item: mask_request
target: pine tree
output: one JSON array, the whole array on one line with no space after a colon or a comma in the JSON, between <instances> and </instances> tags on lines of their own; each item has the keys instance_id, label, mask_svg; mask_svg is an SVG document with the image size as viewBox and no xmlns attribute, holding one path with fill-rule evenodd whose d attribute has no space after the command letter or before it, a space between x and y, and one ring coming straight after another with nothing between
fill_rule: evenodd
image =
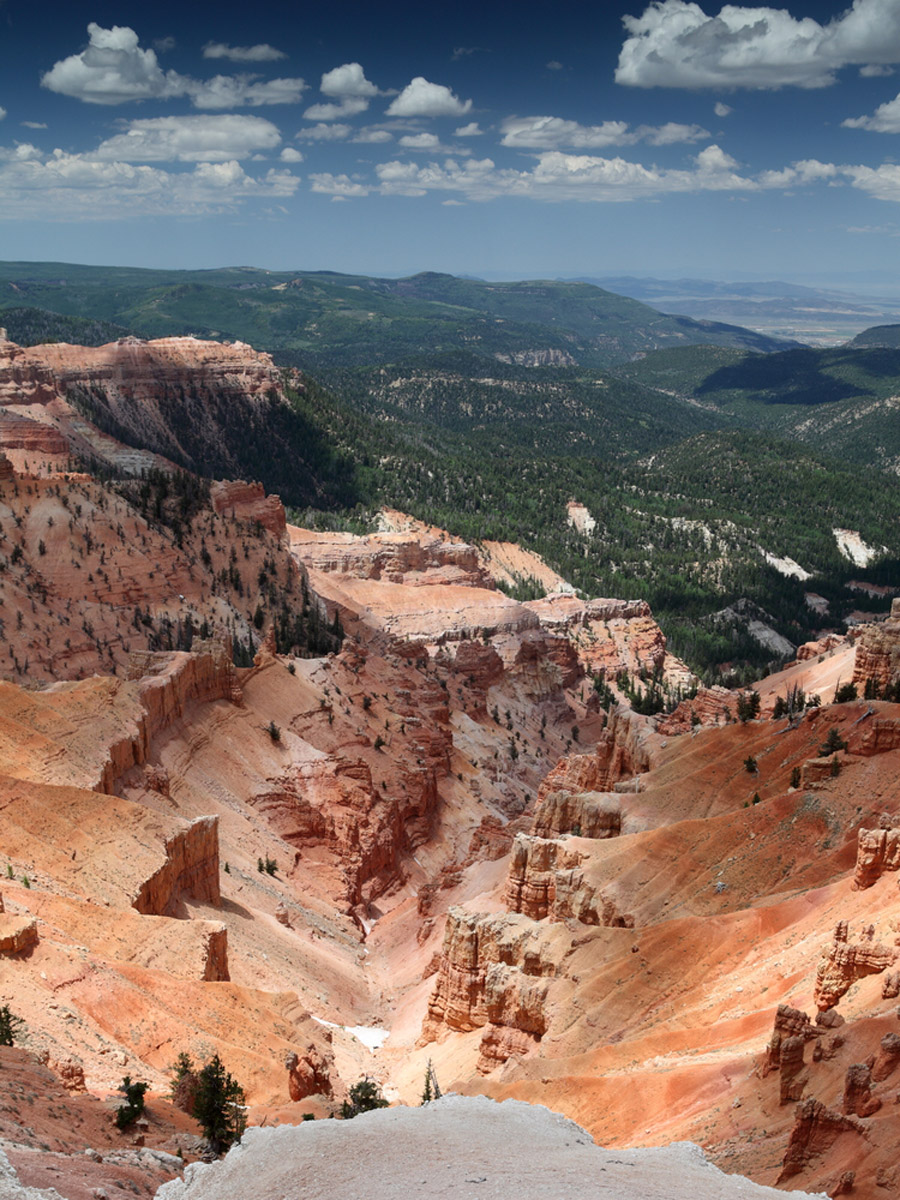
<instances>
[{"instance_id":1,"label":"pine tree","mask_svg":"<svg viewBox=\"0 0 900 1200\"><path fill-rule=\"evenodd\" d=\"M243 1108L245 1098L243 1090L225 1068L217 1054L199 1071L197 1092L192 1113L200 1124L204 1137L213 1153L219 1155L228 1150L234 1142L239 1141L245 1127L245 1119Z\"/></svg>"},{"instance_id":2,"label":"pine tree","mask_svg":"<svg viewBox=\"0 0 900 1200\"><path fill-rule=\"evenodd\" d=\"M13 1046L18 1036L19 1030L23 1024L22 1019L13 1013L7 1004L0 1007L0 1046Z\"/></svg>"}]
</instances>

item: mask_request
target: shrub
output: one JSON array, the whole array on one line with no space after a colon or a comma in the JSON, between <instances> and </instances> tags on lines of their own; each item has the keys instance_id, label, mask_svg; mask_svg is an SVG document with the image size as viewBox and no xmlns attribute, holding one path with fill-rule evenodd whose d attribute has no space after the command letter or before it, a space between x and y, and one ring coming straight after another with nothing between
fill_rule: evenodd
<instances>
[{"instance_id":1,"label":"shrub","mask_svg":"<svg viewBox=\"0 0 900 1200\"><path fill-rule=\"evenodd\" d=\"M126 1075L119 1086L119 1092L125 1096L125 1103L116 1109L115 1122L118 1129L123 1130L133 1123L142 1113L144 1109L144 1096L150 1084L138 1081L132 1082L130 1076Z\"/></svg>"},{"instance_id":2,"label":"shrub","mask_svg":"<svg viewBox=\"0 0 900 1200\"><path fill-rule=\"evenodd\" d=\"M387 1107L389 1102L383 1097L380 1087L377 1082L367 1076L355 1083L349 1090L349 1101L345 1100L342 1104L341 1115L343 1119L352 1119L364 1112Z\"/></svg>"},{"instance_id":3,"label":"shrub","mask_svg":"<svg viewBox=\"0 0 900 1200\"><path fill-rule=\"evenodd\" d=\"M841 737L837 726L832 726L829 731L825 741L819 748L819 756L824 757L835 753L838 751L847 749L847 742Z\"/></svg>"},{"instance_id":4,"label":"shrub","mask_svg":"<svg viewBox=\"0 0 900 1200\"><path fill-rule=\"evenodd\" d=\"M757 761L751 754L744 761L744 767L748 774L756 774L758 770Z\"/></svg>"},{"instance_id":5,"label":"shrub","mask_svg":"<svg viewBox=\"0 0 900 1200\"><path fill-rule=\"evenodd\" d=\"M273 742L280 742L281 738L281 729L272 719L266 728L266 730Z\"/></svg>"},{"instance_id":6,"label":"shrub","mask_svg":"<svg viewBox=\"0 0 900 1200\"><path fill-rule=\"evenodd\" d=\"M840 684L836 689L834 699L834 703L845 703L858 699L858 694L856 686L852 683Z\"/></svg>"},{"instance_id":7,"label":"shrub","mask_svg":"<svg viewBox=\"0 0 900 1200\"><path fill-rule=\"evenodd\" d=\"M24 1023L20 1017L13 1013L8 1005L3 1005L0 1009L0 1046L13 1046L19 1035L19 1031Z\"/></svg>"},{"instance_id":8,"label":"shrub","mask_svg":"<svg viewBox=\"0 0 900 1200\"><path fill-rule=\"evenodd\" d=\"M742 693L738 696L737 707L737 714L740 721L744 723L757 717L759 713L761 700L759 693L754 690L748 692Z\"/></svg>"}]
</instances>

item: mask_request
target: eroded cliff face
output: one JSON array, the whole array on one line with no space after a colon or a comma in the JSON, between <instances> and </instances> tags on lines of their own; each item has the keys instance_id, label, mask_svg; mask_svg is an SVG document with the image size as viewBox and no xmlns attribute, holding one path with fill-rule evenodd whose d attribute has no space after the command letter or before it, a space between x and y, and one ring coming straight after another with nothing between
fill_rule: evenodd
<instances>
[{"instance_id":1,"label":"eroded cliff face","mask_svg":"<svg viewBox=\"0 0 900 1200\"><path fill-rule=\"evenodd\" d=\"M479 1070L488 1071L514 1053L522 1053L536 1045L546 1030L545 1005L549 979L555 974L556 964L551 949L543 944L543 928L524 916L508 914L489 916L467 913L455 908L448 913L440 968L422 1034L424 1041L452 1030L465 1031L486 1028L482 1037Z\"/></svg>"},{"instance_id":2,"label":"eroded cliff face","mask_svg":"<svg viewBox=\"0 0 900 1200\"><path fill-rule=\"evenodd\" d=\"M283 398L281 378L270 357L240 343L226 344L181 337L145 341L131 337L97 348L56 344L23 348L9 342L0 343L0 442L20 468L26 456L57 464L68 455L91 457L131 470L163 465L166 458L191 466L191 454L183 440L184 428L226 457L230 453L222 437L228 409L238 403L249 412Z\"/></svg>"},{"instance_id":3,"label":"eroded cliff face","mask_svg":"<svg viewBox=\"0 0 900 1200\"><path fill-rule=\"evenodd\" d=\"M853 680L861 692L867 683L874 684L879 694L883 694L900 681L900 598L893 600L889 619L882 623L865 626L861 632L857 646Z\"/></svg>"},{"instance_id":4,"label":"eroded cliff face","mask_svg":"<svg viewBox=\"0 0 900 1200\"><path fill-rule=\"evenodd\" d=\"M186 829L178 830L165 840L165 864L142 884L132 903L138 912L148 915L173 915L181 899L185 897L217 906L221 903L219 883L219 862L218 817L212 816L193 821Z\"/></svg>"},{"instance_id":5,"label":"eroded cliff face","mask_svg":"<svg viewBox=\"0 0 900 1200\"><path fill-rule=\"evenodd\" d=\"M399 798L374 784L370 767L365 761L350 762L336 758L324 758L296 769L250 799L253 806L263 813L281 838L300 852L326 848L339 864L341 879L336 898L351 912L358 908L364 916L367 905L401 878L403 858L426 840L436 814L437 790L435 777L417 779L423 786L405 792Z\"/></svg>"}]
</instances>

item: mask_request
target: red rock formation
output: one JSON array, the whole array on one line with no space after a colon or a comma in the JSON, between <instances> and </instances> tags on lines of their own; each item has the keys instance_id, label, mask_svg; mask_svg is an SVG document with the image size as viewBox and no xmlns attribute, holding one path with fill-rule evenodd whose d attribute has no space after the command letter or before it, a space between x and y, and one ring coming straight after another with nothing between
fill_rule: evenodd
<instances>
[{"instance_id":1,"label":"red rock formation","mask_svg":"<svg viewBox=\"0 0 900 1200\"><path fill-rule=\"evenodd\" d=\"M801 1042L816 1039L819 1035L806 1013L785 1004L780 1004L777 1009L774 1022L773 1034L767 1046L761 1072L764 1077L772 1071L780 1068L782 1060L781 1052L784 1041L789 1038L799 1038Z\"/></svg>"},{"instance_id":2,"label":"red rock formation","mask_svg":"<svg viewBox=\"0 0 900 1200\"><path fill-rule=\"evenodd\" d=\"M572 832L576 825L582 837L617 837L621 831L621 802L608 795L616 784L646 769L649 759L644 739L649 727L646 719L624 710L615 710L593 753L567 756L542 781L538 796L532 832L542 838Z\"/></svg>"},{"instance_id":3,"label":"red rock formation","mask_svg":"<svg viewBox=\"0 0 900 1200\"><path fill-rule=\"evenodd\" d=\"M450 1030L468 1031L488 1025L516 1031L512 1037L492 1030L482 1044L482 1058L496 1065L500 1052L522 1053L525 1045L533 1046L546 1030L545 1000L550 977L556 966L542 954L540 925L518 914L487 915L468 913L453 907L448 914L439 972L422 1031L423 1041L434 1040Z\"/></svg>"},{"instance_id":4,"label":"red rock formation","mask_svg":"<svg viewBox=\"0 0 900 1200\"><path fill-rule=\"evenodd\" d=\"M509 910L539 920L546 918L555 906L558 874L563 871L571 871L581 860L582 856L559 841L519 834L514 841L504 900Z\"/></svg>"},{"instance_id":5,"label":"red rock formation","mask_svg":"<svg viewBox=\"0 0 900 1200\"><path fill-rule=\"evenodd\" d=\"M370 902L398 879L402 854L415 848L427 836L436 801L434 769L427 765L431 731L422 728L414 745L425 756L422 767L408 770L406 791L385 796L374 784L369 766L364 760L322 759L299 766L250 799L283 839L300 850L323 846L335 856L341 868L340 900L350 908Z\"/></svg>"},{"instance_id":6,"label":"red rock formation","mask_svg":"<svg viewBox=\"0 0 900 1200\"><path fill-rule=\"evenodd\" d=\"M3 913L0 917L0 955L13 956L26 952L38 944L38 933L36 921L28 915L18 915L10 913Z\"/></svg>"},{"instance_id":7,"label":"red rock formation","mask_svg":"<svg viewBox=\"0 0 900 1200\"><path fill-rule=\"evenodd\" d=\"M81 1094L87 1092L83 1065L71 1058L58 1061L50 1060L48 1054L46 1064L58 1077L67 1092Z\"/></svg>"},{"instance_id":8,"label":"red rock formation","mask_svg":"<svg viewBox=\"0 0 900 1200\"><path fill-rule=\"evenodd\" d=\"M620 797L616 794L589 791L547 790L542 786L535 811L532 829L536 837L551 838L565 834L600 839L620 836L622 827L622 810Z\"/></svg>"},{"instance_id":9,"label":"red rock formation","mask_svg":"<svg viewBox=\"0 0 900 1200\"><path fill-rule=\"evenodd\" d=\"M872 886L884 871L897 871L900 867L900 828L892 829L866 829L860 828L858 832L857 858L853 881L853 890L861 890Z\"/></svg>"},{"instance_id":10,"label":"red rock formation","mask_svg":"<svg viewBox=\"0 0 900 1200\"><path fill-rule=\"evenodd\" d=\"M511 675L523 684L524 693L531 702L535 703L559 693L560 689L574 687L582 677L583 671L575 647L565 638L547 634L543 631L528 631L522 635L517 653L510 669Z\"/></svg>"},{"instance_id":11,"label":"red rock formation","mask_svg":"<svg viewBox=\"0 0 900 1200\"><path fill-rule=\"evenodd\" d=\"M632 928L635 920L630 915L621 913L615 903L596 888L587 883L578 865L583 856L564 842L518 834L514 843L506 889L505 900L510 911L522 913L536 920L547 918L555 922L573 919L585 924L625 928Z\"/></svg>"},{"instance_id":12,"label":"red rock formation","mask_svg":"<svg viewBox=\"0 0 900 1200\"><path fill-rule=\"evenodd\" d=\"M300 1053L294 1052L287 1056L285 1066L288 1072L288 1088L291 1101L295 1102L313 1095L332 1095L331 1073L334 1068L331 1031L325 1028L315 1039L308 1042Z\"/></svg>"},{"instance_id":13,"label":"red rock formation","mask_svg":"<svg viewBox=\"0 0 900 1200\"><path fill-rule=\"evenodd\" d=\"M900 1062L900 1035L889 1032L882 1037L878 1054L871 1070L871 1078L873 1082L882 1082L890 1077Z\"/></svg>"},{"instance_id":14,"label":"red rock formation","mask_svg":"<svg viewBox=\"0 0 900 1200\"><path fill-rule=\"evenodd\" d=\"M693 698L681 701L671 714L659 717L657 721L657 731L663 736L673 736L689 732L696 726L705 727L716 726L736 720L738 693L717 685L710 688L700 688Z\"/></svg>"},{"instance_id":15,"label":"red rock formation","mask_svg":"<svg viewBox=\"0 0 900 1200\"><path fill-rule=\"evenodd\" d=\"M855 1182L856 1174L854 1170L849 1170L842 1173L836 1186L830 1194L834 1197L849 1194L853 1191Z\"/></svg>"},{"instance_id":16,"label":"red rock formation","mask_svg":"<svg viewBox=\"0 0 900 1200\"><path fill-rule=\"evenodd\" d=\"M875 717L866 721L860 735L851 741L852 753L867 757L889 752L900 747L900 720L887 717Z\"/></svg>"},{"instance_id":17,"label":"red rock formation","mask_svg":"<svg viewBox=\"0 0 900 1200\"><path fill-rule=\"evenodd\" d=\"M199 901L220 905L219 868L218 816L210 816L197 819L165 840L166 862L142 884L131 904L140 913L151 915L173 915L183 895ZM217 962L224 951L220 949L216 951Z\"/></svg>"},{"instance_id":18,"label":"red rock formation","mask_svg":"<svg viewBox=\"0 0 900 1200\"><path fill-rule=\"evenodd\" d=\"M788 1036L782 1039L780 1050L780 1104L783 1105L791 1101L801 1100L809 1075L805 1070L804 1055L805 1041L802 1036Z\"/></svg>"},{"instance_id":19,"label":"red rock formation","mask_svg":"<svg viewBox=\"0 0 900 1200\"><path fill-rule=\"evenodd\" d=\"M833 757L818 757L814 759L807 760L802 764L801 773L801 787L806 788L812 788L834 777Z\"/></svg>"},{"instance_id":20,"label":"red rock formation","mask_svg":"<svg viewBox=\"0 0 900 1200\"><path fill-rule=\"evenodd\" d=\"M266 495L262 484L239 481L217 481L210 486L210 498L214 511L220 514L230 515L249 523L258 523L280 538L286 531L286 516L280 497L273 495Z\"/></svg>"},{"instance_id":21,"label":"red rock formation","mask_svg":"<svg viewBox=\"0 0 900 1200\"><path fill-rule=\"evenodd\" d=\"M867 1063L858 1063L849 1066L846 1073L842 1105L843 1114L851 1114L864 1118L871 1116L881 1108L882 1103L881 1099L871 1094L872 1070Z\"/></svg>"},{"instance_id":22,"label":"red rock formation","mask_svg":"<svg viewBox=\"0 0 900 1200\"><path fill-rule=\"evenodd\" d=\"M868 975L884 971L896 961L897 953L893 948L874 942L872 929L865 931L864 940L853 944L848 941L849 931L847 922L840 922L836 928L831 945L824 951L816 971L815 1002L820 1012L833 1008L854 982Z\"/></svg>"},{"instance_id":23,"label":"red rock formation","mask_svg":"<svg viewBox=\"0 0 900 1200\"><path fill-rule=\"evenodd\" d=\"M846 644L847 639L843 635L833 634L828 634L819 639L802 644L796 649L796 662L807 661L828 653Z\"/></svg>"},{"instance_id":24,"label":"red rock formation","mask_svg":"<svg viewBox=\"0 0 900 1200\"><path fill-rule=\"evenodd\" d=\"M0 345L0 441L8 429L13 440L34 437L33 453L59 454L41 439L64 439L67 454L73 451L139 466L158 465L157 455L132 450L91 428L69 405L66 394L78 391L102 410L104 417L138 445L154 444L160 453L179 458L184 454L171 420L167 420L167 406L172 400L183 405L190 398L188 418L210 446L221 443L218 409L237 400L251 408L283 399L281 376L269 355L258 353L247 345L206 342L190 337L174 337L145 342L133 337L95 348L56 344L23 348L7 342ZM33 429L28 434L15 431L25 415ZM14 415L5 410L15 405Z\"/></svg>"},{"instance_id":25,"label":"red rock formation","mask_svg":"<svg viewBox=\"0 0 900 1200\"><path fill-rule=\"evenodd\" d=\"M857 645L853 680L861 693L867 682L872 681L880 692L900 681L900 598L895 598L892 602L890 618L882 623L864 626Z\"/></svg>"},{"instance_id":26,"label":"red rock formation","mask_svg":"<svg viewBox=\"0 0 900 1200\"><path fill-rule=\"evenodd\" d=\"M810 1098L799 1104L796 1111L795 1124L790 1136L781 1171L777 1181L778 1185L800 1172L814 1159L829 1150L843 1133L865 1135L865 1127L857 1118L829 1110L821 1101Z\"/></svg>"},{"instance_id":27,"label":"red rock formation","mask_svg":"<svg viewBox=\"0 0 900 1200\"><path fill-rule=\"evenodd\" d=\"M217 639L202 640L196 639L192 652L135 652L130 656L127 679L138 681L138 695L142 711L131 731L109 745L108 758L94 789L112 795L120 778L134 766L145 763L152 741L185 715L186 708L192 703L209 703L219 699L240 705L242 697L228 643ZM157 775L157 782L164 781Z\"/></svg>"},{"instance_id":28,"label":"red rock formation","mask_svg":"<svg viewBox=\"0 0 900 1200\"><path fill-rule=\"evenodd\" d=\"M454 687L464 686L466 690L466 710L474 715L486 713L488 690L503 678L505 671L503 660L491 644L480 641L467 640L442 648L435 665L448 672L449 686Z\"/></svg>"},{"instance_id":29,"label":"red rock formation","mask_svg":"<svg viewBox=\"0 0 900 1200\"><path fill-rule=\"evenodd\" d=\"M292 550L308 569L329 574L348 575L356 579L420 586L428 584L449 584L493 590L495 586L491 575L483 566L475 547L450 538L441 531L425 531L420 528L411 532L388 532L359 536L350 534L291 529Z\"/></svg>"}]
</instances>

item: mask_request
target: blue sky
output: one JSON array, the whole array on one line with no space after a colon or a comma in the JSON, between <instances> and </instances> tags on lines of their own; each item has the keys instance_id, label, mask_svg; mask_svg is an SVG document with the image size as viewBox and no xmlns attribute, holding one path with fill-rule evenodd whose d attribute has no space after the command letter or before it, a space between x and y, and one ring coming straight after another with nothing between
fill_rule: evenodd
<instances>
[{"instance_id":1,"label":"blue sky","mask_svg":"<svg viewBox=\"0 0 900 1200\"><path fill-rule=\"evenodd\" d=\"M280 269L326 269L393 275L425 270L520 277L646 273L832 280L895 270L900 239L900 0L794 3L788 9L661 0L651 3L461 3L439 6L342 2L316 6L269 0L234 8L205 4L14 3L0 2L0 258L180 267L244 264Z\"/></svg>"}]
</instances>

